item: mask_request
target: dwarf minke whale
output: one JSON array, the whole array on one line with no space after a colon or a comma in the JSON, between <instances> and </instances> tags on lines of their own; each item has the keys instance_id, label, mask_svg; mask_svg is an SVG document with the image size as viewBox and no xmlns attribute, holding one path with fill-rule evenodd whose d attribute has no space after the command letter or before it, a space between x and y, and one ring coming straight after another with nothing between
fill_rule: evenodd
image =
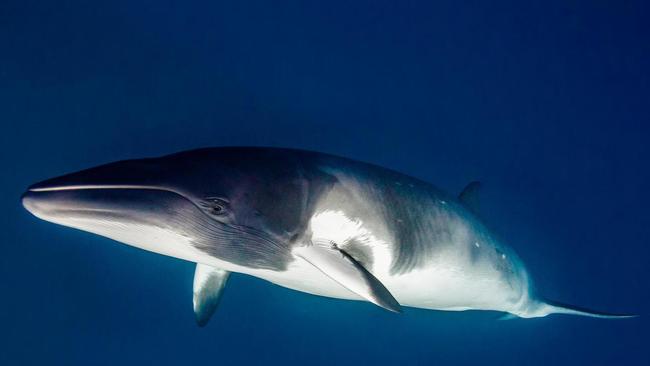
<instances>
[{"instance_id":1,"label":"dwarf minke whale","mask_svg":"<svg viewBox=\"0 0 650 366\"><path fill-rule=\"evenodd\" d=\"M530 318L559 313L605 318L626 317L587 310L546 300L537 293L522 261L513 250L490 231L475 212L479 183L473 182L458 196L452 196L425 182L378 166L320 153L289 149L248 147L224 147L194 150L161 157L116 162L32 184L22 197L23 206L37 218L104 236L135 247L197 263L194 281L194 306L197 322L204 326L215 310L231 272L247 274L299 291L333 298L368 301L395 313L406 307L453 311L472 310L490 310L504 312L513 317Z\"/></svg>"}]
</instances>

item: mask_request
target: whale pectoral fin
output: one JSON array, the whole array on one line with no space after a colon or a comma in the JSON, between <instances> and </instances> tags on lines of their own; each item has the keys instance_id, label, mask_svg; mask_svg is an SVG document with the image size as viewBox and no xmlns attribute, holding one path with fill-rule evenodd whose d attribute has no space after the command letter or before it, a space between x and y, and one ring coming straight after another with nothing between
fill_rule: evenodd
<instances>
[{"instance_id":1,"label":"whale pectoral fin","mask_svg":"<svg viewBox=\"0 0 650 366\"><path fill-rule=\"evenodd\" d=\"M349 290L367 300L390 311L397 312L401 312L400 304L379 280L347 253L332 242L325 243L312 243L311 245L294 248L293 253L311 264L323 273Z\"/></svg>"},{"instance_id":2,"label":"whale pectoral fin","mask_svg":"<svg viewBox=\"0 0 650 366\"><path fill-rule=\"evenodd\" d=\"M193 306L197 323L200 327L206 325L212 315L217 307L230 272L217 268L201 264L196 264L193 286Z\"/></svg>"}]
</instances>

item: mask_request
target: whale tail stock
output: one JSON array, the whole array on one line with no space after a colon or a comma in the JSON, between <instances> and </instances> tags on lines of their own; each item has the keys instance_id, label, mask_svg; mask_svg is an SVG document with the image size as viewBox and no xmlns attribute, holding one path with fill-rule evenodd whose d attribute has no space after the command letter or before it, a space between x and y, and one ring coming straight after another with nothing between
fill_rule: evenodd
<instances>
[{"instance_id":1,"label":"whale tail stock","mask_svg":"<svg viewBox=\"0 0 650 366\"><path fill-rule=\"evenodd\" d=\"M629 314L618 314L601 312L565 304L552 301L546 301L545 305L549 310L548 314L563 314L574 315L598 318L609 319L614 319L631 318L636 317L639 315Z\"/></svg>"},{"instance_id":2,"label":"whale tail stock","mask_svg":"<svg viewBox=\"0 0 650 366\"><path fill-rule=\"evenodd\" d=\"M565 314L597 318L608 319L617 319L637 317L639 315L629 314L618 314L601 312L553 301L537 300L533 305L528 307L525 312L515 315L525 318L542 317L553 314ZM503 319L508 319L507 317Z\"/></svg>"}]
</instances>

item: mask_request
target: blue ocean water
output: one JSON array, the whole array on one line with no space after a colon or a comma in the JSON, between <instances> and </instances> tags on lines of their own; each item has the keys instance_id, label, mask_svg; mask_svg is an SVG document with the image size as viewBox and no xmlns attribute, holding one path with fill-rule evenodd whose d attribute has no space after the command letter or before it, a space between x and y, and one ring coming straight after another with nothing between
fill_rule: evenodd
<instances>
[{"instance_id":1,"label":"blue ocean water","mask_svg":"<svg viewBox=\"0 0 650 366\"><path fill-rule=\"evenodd\" d=\"M377 1L317 2L121 0L106 1L0 1L0 138L2 254L0 258L0 365L263 364L524 365L650 365L649 340L650 173L649 169L650 35L648 2L552 1L435 1L403 2ZM427 180L450 192L459 192L468 181L483 180L482 212L487 221L523 257L540 290L547 298L604 311L642 314L639 318L614 321L564 316L498 322L493 312L442 312L408 309L399 316L365 303L325 299L281 288L251 277L233 275L217 313L206 328L196 327L191 308L193 264L145 252L89 234L39 221L23 210L18 199L29 183L113 160L158 155L204 146L251 145L294 147L328 152L378 164Z\"/></svg>"}]
</instances>

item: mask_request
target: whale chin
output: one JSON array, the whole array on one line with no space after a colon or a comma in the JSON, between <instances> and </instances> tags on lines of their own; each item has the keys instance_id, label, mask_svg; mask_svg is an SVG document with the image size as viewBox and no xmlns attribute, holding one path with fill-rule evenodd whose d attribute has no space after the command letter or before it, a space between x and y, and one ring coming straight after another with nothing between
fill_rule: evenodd
<instances>
[{"instance_id":1,"label":"whale chin","mask_svg":"<svg viewBox=\"0 0 650 366\"><path fill-rule=\"evenodd\" d=\"M201 215L197 208L183 197L175 193L163 190L134 188L83 188L69 187L65 189L36 189L25 192L21 198L22 203L26 210L42 220L92 233L145 250L195 262L202 254L192 246L192 236L186 225L180 225L185 220L191 219L193 215Z\"/></svg>"}]
</instances>

